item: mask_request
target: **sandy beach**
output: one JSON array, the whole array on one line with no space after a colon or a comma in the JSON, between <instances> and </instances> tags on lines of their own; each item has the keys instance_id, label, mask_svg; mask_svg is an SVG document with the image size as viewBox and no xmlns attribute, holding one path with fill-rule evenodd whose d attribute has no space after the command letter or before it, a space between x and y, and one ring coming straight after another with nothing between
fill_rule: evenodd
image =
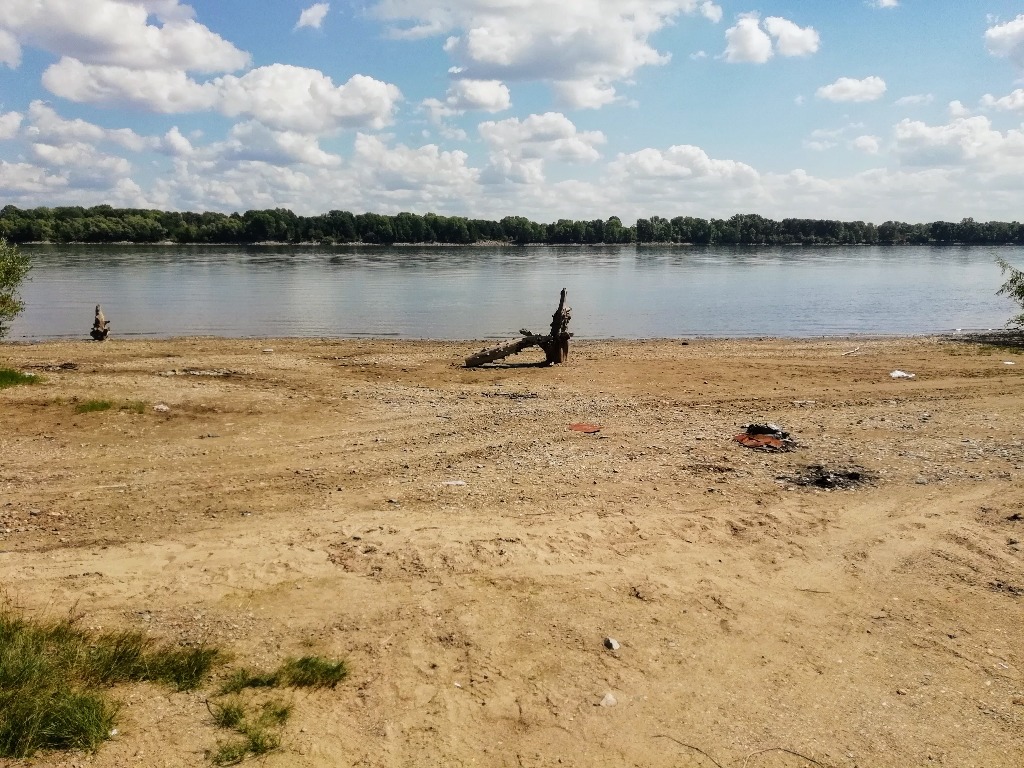
<instances>
[{"instance_id":1,"label":"sandy beach","mask_svg":"<svg viewBox=\"0 0 1024 768\"><path fill-rule=\"evenodd\" d=\"M289 693L295 712L267 766L459 766L544 767L1021 766L1024 756L1024 351L940 338L578 342L567 365L536 368L528 351L506 366L468 370L461 361L483 343L274 339L115 340L0 345L0 366L38 373L41 383L0 390L0 579L8 603L32 615L80 614L83 626L141 629L162 640L212 643L257 667L311 652L346 659L352 675L334 690ZM123 706L117 734L94 754L47 754L14 766L196 766L220 737L204 704L216 685L178 694L146 684L116 689ZM790 452L762 452L734 441L746 424L769 422L783 426L796 445ZM110 400L110 410L77 414L76 403ZM578 422L601 427L591 435L568 428Z\"/></svg>"}]
</instances>

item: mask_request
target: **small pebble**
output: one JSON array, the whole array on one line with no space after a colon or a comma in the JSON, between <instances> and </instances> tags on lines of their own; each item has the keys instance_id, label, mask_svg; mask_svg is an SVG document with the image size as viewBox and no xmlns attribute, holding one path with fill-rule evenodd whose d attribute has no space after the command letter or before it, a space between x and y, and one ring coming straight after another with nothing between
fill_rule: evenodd
<instances>
[{"instance_id":1,"label":"small pebble","mask_svg":"<svg viewBox=\"0 0 1024 768\"><path fill-rule=\"evenodd\" d=\"M617 699L610 693L606 693L602 699L600 703L600 707L615 707L617 704Z\"/></svg>"},{"instance_id":2,"label":"small pebble","mask_svg":"<svg viewBox=\"0 0 1024 768\"><path fill-rule=\"evenodd\" d=\"M610 637L606 637L603 642L605 647L610 650L615 651L619 650L620 646L620 643L614 639Z\"/></svg>"}]
</instances>

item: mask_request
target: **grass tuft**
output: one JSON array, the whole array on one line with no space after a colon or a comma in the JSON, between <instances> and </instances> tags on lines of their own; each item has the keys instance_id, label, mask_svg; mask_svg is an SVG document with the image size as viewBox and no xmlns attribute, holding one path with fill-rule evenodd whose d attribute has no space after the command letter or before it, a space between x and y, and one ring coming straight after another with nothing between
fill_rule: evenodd
<instances>
[{"instance_id":1,"label":"grass tuft","mask_svg":"<svg viewBox=\"0 0 1024 768\"><path fill-rule=\"evenodd\" d=\"M279 681L277 672L264 673L253 673L245 668L240 668L231 673L221 686L220 694L229 694L238 693L247 688L276 687Z\"/></svg>"},{"instance_id":2,"label":"grass tuft","mask_svg":"<svg viewBox=\"0 0 1024 768\"><path fill-rule=\"evenodd\" d=\"M334 687L348 676L348 670L344 661L333 662L318 656L305 656L298 659L289 659L280 667L279 674L283 683L297 687Z\"/></svg>"},{"instance_id":3,"label":"grass tuft","mask_svg":"<svg viewBox=\"0 0 1024 768\"><path fill-rule=\"evenodd\" d=\"M110 735L119 709L109 696L109 685L131 681L157 681L185 690L195 689L221 657L216 649L155 646L141 633L129 631L97 633L80 629L72 618L55 621L28 620L4 608L0 608L0 757L26 758L43 749L95 749Z\"/></svg>"},{"instance_id":4,"label":"grass tuft","mask_svg":"<svg viewBox=\"0 0 1024 768\"><path fill-rule=\"evenodd\" d=\"M222 703L216 703L212 706L211 711L215 725L222 728L237 729L241 729L245 721L246 713L244 703L236 697Z\"/></svg>"},{"instance_id":5,"label":"grass tuft","mask_svg":"<svg viewBox=\"0 0 1024 768\"><path fill-rule=\"evenodd\" d=\"M95 399L81 402L76 404L75 408L75 412L80 414L110 410L113 406L112 401Z\"/></svg>"},{"instance_id":6,"label":"grass tuft","mask_svg":"<svg viewBox=\"0 0 1024 768\"><path fill-rule=\"evenodd\" d=\"M28 374L9 368L0 368L0 389L11 387L18 385L28 385L38 383L41 379L33 374Z\"/></svg>"},{"instance_id":7,"label":"grass tuft","mask_svg":"<svg viewBox=\"0 0 1024 768\"><path fill-rule=\"evenodd\" d=\"M120 410L137 414L141 414L145 413L146 407L146 403L142 401L130 401L121 405Z\"/></svg>"},{"instance_id":8,"label":"grass tuft","mask_svg":"<svg viewBox=\"0 0 1024 768\"><path fill-rule=\"evenodd\" d=\"M216 749L209 753L209 758L214 765L222 766L227 765L234 765L242 762L249 752L248 744L247 740L235 740L228 742L220 743Z\"/></svg>"}]
</instances>

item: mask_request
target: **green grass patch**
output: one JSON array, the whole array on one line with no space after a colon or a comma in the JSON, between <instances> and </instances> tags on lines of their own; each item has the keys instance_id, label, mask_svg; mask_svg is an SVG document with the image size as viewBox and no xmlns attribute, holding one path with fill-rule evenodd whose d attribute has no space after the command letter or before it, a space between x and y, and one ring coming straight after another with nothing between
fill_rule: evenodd
<instances>
[{"instance_id":1,"label":"green grass patch","mask_svg":"<svg viewBox=\"0 0 1024 768\"><path fill-rule=\"evenodd\" d=\"M333 662L318 656L305 656L300 658L287 660L278 671L283 684L298 687L334 687L348 676L348 670L346 665L343 661Z\"/></svg>"},{"instance_id":2,"label":"green grass patch","mask_svg":"<svg viewBox=\"0 0 1024 768\"><path fill-rule=\"evenodd\" d=\"M75 405L75 412L80 414L110 410L113 406L112 401L95 399L80 402Z\"/></svg>"},{"instance_id":3,"label":"green grass patch","mask_svg":"<svg viewBox=\"0 0 1024 768\"><path fill-rule=\"evenodd\" d=\"M232 672L222 684L220 690L220 694L231 694L238 693L247 688L276 687L279 682L279 676L277 672L260 672L254 673L245 668L241 668Z\"/></svg>"},{"instance_id":4,"label":"green grass patch","mask_svg":"<svg viewBox=\"0 0 1024 768\"><path fill-rule=\"evenodd\" d=\"M120 410L142 415L146 409L146 403L142 401L130 401L120 406Z\"/></svg>"},{"instance_id":5,"label":"green grass patch","mask_svg":"<svg viewBox=\"0 0 1024 768\"><path fill-rule=\"evenodd\" d=\"M19 385L29 385L37 383L41 380L37 375L24 373L10 368L0 368L0 389L8 388Z\"/></svg>"},{"instance_id":6,"label":"green grass patch","mask_svg":"<svg viewBox=\"0 0 1024 768\"><path fill-rule=\"evenodd\" d=\"M28 620L6 609L0 609L0 757L25 758L42 749L95 749L110 736L119 708L110 695L110 685L125 682L152 681L170 685L180 690L191 690L208 676L221 654L215 649L160 646L136 631L98 633L78 628L72 618L55 621Z\"/></svg>"}]
</instances>

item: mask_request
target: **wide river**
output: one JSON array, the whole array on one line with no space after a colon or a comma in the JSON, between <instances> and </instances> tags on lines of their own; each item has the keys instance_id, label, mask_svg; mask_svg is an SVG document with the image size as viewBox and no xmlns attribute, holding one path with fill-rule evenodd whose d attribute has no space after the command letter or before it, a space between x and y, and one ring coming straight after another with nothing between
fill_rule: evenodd
<instances>
[{"instance_id":1,"label":"wide river","mask_svg":"<svg viewBox=\"0 0 1024 768\"><path fill-rule=\"evenodd\" d=\"M21 292L27 310L12 323L10 341L87 337L96 303L102 304L114 336L121 338L208 335L232 337L375 337L463 339L510 337L521 328L545 330L564 286L574 312L571 328L579 338L632 338L710 336L808 336L859 334L914 334L1001 327L1014 312L1014 303L995 294L1002 281L997 256L1024 268L1024 248L1014 247L605 247L439 247L419 248L155 246L27 246L34 267Z\"/></svg>"}]
</instances>

